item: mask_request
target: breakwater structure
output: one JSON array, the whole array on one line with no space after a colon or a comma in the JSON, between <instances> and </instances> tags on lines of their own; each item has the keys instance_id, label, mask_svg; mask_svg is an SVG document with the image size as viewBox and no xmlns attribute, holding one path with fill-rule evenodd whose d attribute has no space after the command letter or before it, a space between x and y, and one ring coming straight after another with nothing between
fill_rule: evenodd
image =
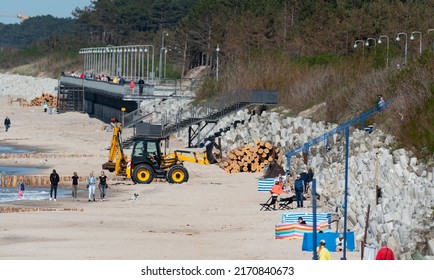
<instances>
[{"instance_id":1,"label":"breakwater structure","mask_svg":"<svg viewBox=\"0 0 434 280\"><path fill-rule=\"evenodd\" d=\"M0 187L16 187L20 179L23 180L26 187L43 187L50 186L50 180L49 175L0 175ZM60 176L60 185L64 182L71 182L71 176ZM79 179L80 182L85 182L88 177L80 176Z\"/></svg>"}]
</instances>

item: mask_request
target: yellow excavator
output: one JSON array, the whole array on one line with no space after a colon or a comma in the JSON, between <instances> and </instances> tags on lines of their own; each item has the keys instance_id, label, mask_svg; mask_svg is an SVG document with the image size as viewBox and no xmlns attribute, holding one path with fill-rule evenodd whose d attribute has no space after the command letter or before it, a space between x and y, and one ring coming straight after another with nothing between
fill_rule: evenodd
<instances>
[{"instance_id":1,"label":"yellow excavator","mask_svg":"<svg viewBox=\"0 0 434 280\"><path fill-rule=\"evenodd\" d=\"M198 153L189 151L177 150L172 153L166 154L161 152L162 141L166 139L154 134L143 135L137 135L132 139L133 143L132 153L130 157L126 156L123 151L121 138L122 126L119 121L113 119L111 123L113 129L113 133L109 155L109 160L101 166L102 168L114 173L119 176L125 176L132 179L133 182L139 184L148 184L152 182L154 178L161 178L165 179L170 183L180 184L188 181L189 177L187 169L183 165L184 161L207 165L212 164L217 162L213 153L213 148L221 148L214 142L208 144L204 153Z\"/></svg>"}]
</instances>

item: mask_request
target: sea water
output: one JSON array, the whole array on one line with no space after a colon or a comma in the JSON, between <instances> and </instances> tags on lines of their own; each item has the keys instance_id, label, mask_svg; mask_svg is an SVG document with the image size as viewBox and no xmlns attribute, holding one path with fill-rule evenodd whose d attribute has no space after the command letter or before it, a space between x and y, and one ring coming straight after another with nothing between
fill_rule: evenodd
<instances>
[{"instance_id":1,"label":"sea water","mask_svg":"<svg viewBox=\"0 0 434 280\"><path fill-rule=\"evenodd\" d=\"M15 175L33 175L39 173L39 168L26 167L14 166L0 166L0 176L3 175L11 176ZM24 197L20 200L39 200L48 199L50 196L50 188L36 187L27 187L24 193ZM7 187L9 188L0 188L0 203L11 202L19 200L18 196L18 192L17 188ZM34 153L34 151L27 150L14 148L15 147L0 146L0 154L3 153L9 154L12 153L16 154L29 153ZM61 197L72 196L71 190L57 188L57 197Z\"/></svg>"},{"instance_id":2,"label":"sea water","mask_svg":"<svg viewBox=\"0 0 434 280\"><path fill-rule=\"evenodd\" d=\"M14 166L0 166L0 176L3 175L13 176L14 175L33 175L38 174L40 169L38 168ZM0 154L19 154L30 153L34 153L34 151L32 151L24 149L20 149L12 147L4 146L0 146Z\"/></svg>"},{"instance_id":3,"label":"sea water","mask_svg":"<svg viewBox=\"0 0 434 280\"><path fill-rule=\"evenodd\" d=\"M0 176L3 175L11 176L16 175L35 175L40 173L40 169L39 168L25 167L20 167L4 166L0 166Z\"/></svg>"},{"instance_id":4,"label":"sea water","mask_svg":"<svg viewBox=\"0 0 434 280\"><path fill-rule=\"evenodd\" d=\"M18 192L17 188L0 188L0 203L11 202L22 200L40 200L49 199L50 195L50 188L26 187L24 192L24 196L20 200L18 197ZM57 198L64 197L72 197L72 190L57 188Z\"/></svg>"}]
</instances>

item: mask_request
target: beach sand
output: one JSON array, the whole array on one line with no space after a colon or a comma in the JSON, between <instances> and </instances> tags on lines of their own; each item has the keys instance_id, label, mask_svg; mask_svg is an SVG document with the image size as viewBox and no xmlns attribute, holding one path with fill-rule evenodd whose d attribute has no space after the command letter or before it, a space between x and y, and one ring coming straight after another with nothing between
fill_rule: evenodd
<instances>
[{"instance_id":1,"label":"beach sand","mask_svg":"<svg viewBox=\"0 0 434 280\"><path fill-rule=\"evenodd\" d=\"M259 173L227 174L216 165L201 165L188 162L184 164L191 175L187 183L177 185L161 182L144 185L135 185L130 181L112 181L113 175L107 171L110 187L105 201L88 202L85 182L80 183L79 199L73 202L71 197L60 198L55 202L47 199L38 201L22 200L0 206L31 207L41 211L1 213L0 236L1 260L114 260L233 260L312 260L312 252L302 252L302 240L275 240L274 225L280 222L283 211L260 211L260 204L269 199L269 194L257 192L257 179L263 174ZM41 107L20 107L18 103L7 104L7 97L0 97L1 115L10 117L12 124L10 131L0 130L0 144L24 147L47 156L43 158L22 158L0 159L0 166L32 166L40 168L40 175L49 175L54 168L61 175L71 175L75 171L81 176L87 176L91 170L99 176L103 162L107 162L112 133L105 131L106 124L85 114L78 113L46 114ZM360 260L360 252L348 252L345 256L350 260ZM185 143L173 139L171 149L176 147L185 149ZM342 258L342 253L331 252L333 260ZM60 187L69 188L70 182L62 182ZM134 193L139 194L137 201L131 199ZM311 207L305 207L302 212L311 212ZM301 212L296 209L284 212ZM100 193L96 190L97 199Z\"/></svg>"}]
</instances>

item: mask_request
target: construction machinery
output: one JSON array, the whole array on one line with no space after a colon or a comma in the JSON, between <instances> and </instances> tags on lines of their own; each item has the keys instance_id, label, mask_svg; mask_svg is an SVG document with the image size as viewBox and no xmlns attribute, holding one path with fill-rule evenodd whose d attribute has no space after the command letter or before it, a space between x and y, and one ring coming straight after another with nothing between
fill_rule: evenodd
<instances>
[{"instance_id":1,"label":"construction machinery","mask_svg":"<svg viewBox=\"0 0 434 280\"><path fill-rule=\"evenodd\" d=\"M177 150L172 153L166 154L161 151L162 146L167 143L167 138L161 136L161 125L153 125L145 123L140 123L136 125L144 127L138 130L142 133L136 133L132 139L133 145L131 156L126 156L123 151L121 138L122 126L119 121L113 119L111 123L113 129L113 133L109 155L109 160L101 166L102 168L114 173L119 176L124 176L132 179L133 182L139 184L149 184L156 178L165 179L170 183L180 184L188 181L189 177L188 170L184 167L183 162L190 162L207 165L212 164L216 162L213 152L214 148L220 148L216 143L212 142L206 146L206 151L202 153L198 153L189 151Z\"/></svg>"}]
</instances>

